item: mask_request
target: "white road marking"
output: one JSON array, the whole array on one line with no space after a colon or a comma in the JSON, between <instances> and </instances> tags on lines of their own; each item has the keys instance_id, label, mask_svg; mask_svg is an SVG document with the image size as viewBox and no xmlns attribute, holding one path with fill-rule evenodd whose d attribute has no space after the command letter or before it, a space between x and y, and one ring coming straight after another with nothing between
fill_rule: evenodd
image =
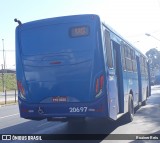
<instances>
[{"instance_id":1,"label":"white road marking","mask_svg":"<svg viewBox=\"0 0 160 143\"><path fill-rule=\"evenodd\" d=\"M44 123L36 127L40 127L43 126L47 124L50 124L50 122L45 122L47 123Z\"/></svg>"},{"instance_id":2,"label":"white road marking","mask_svg":"<svg viewBox=\"0 0 160 143\"><path fill-rule=\"evenodd\" d=\"M17 114L14 114L6 116L0 117L0 119L2 119L14 116L19 115L19 113L15 113Z\"/></svg>"}]
</instances>

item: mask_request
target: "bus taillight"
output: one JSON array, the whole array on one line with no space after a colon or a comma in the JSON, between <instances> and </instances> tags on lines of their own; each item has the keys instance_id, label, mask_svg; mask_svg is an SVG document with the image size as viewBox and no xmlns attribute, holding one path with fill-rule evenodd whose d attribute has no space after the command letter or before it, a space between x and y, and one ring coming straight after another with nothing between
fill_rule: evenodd
<instances>
[{"instance_id":1,"label":"bus taillight","mask_svg":"<svg viewBox=\"0 0 160 143\"><path fill-rule=\"evenodd\" d=\"M103 90L104 84L104 75L101 75L100 77L96 79L95 88L96 93L96 97L100 96Z\"/></svg>"},{"instance_id":2,"label":"bus taillight","mask_svg":"<svg viewBox=\"0 0 160 143\"><path fill-rule=\"evenodd\" d=\"M18 90L20 91L20 95L23 99L27 98L25 96L25 91L23 86L21 82L19 81L17 81Z\"/></svg>"},{"instance_id":3,"label":"bus taillight","mask_svg":"<svg viewBox=\"0 0 160 143\"><path fill-rule=\"evenodd\" d=\"M100 77L100 89L102 89L104 84L104 76L102 74Z\"/></svg>"},{"instance_id":4,"label":"bus taillight","mask_svg":"<svg viewBox=\"0 0 160 143\"><path fill-rule=\"evenodd\" d=\"M96 95L99 91L99 79L97 77L96 82Z\"/></svg>"}]
</instances>

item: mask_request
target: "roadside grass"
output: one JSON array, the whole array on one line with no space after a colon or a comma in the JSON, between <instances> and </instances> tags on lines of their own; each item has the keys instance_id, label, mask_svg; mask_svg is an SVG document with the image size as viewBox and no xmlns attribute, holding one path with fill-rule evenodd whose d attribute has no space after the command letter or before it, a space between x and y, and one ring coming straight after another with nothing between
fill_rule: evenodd
<instances>
[{"instance_id":1,"label":"roadside grass","mask_svg":"<svg viewBox=\"0 0 160 143\"><path fill-rule=\"evenodd\" d=\"M4 80L4 86L5 88L4 89L7 91L9 91L17 89L16 79L16 75L15 74L7 73L3 74L5 75L0 74L0 92L4 91L3 90L3 82ZM15 104L17 104L17 100L16 103L14 99L12 100L8 100L7 99L6 104L5 103L5 101L0 101L0 105L4 106L2 105Z\"/></svg>"},{"instance_id":2,"label":"roadside grass","mask_svg":"<svg viewBox=\"0 0 160 143\"><path fill-rule=\"evenodd\" d=\"M9 73L5 73L3 77L1 73L0 76L0 92L4 91L3 90L3 81L4 79L4 84L5 90L10 91L8 90L13 90L17 89L16 79L16 75L14 74Z\"/></svg>"}]
</instances>

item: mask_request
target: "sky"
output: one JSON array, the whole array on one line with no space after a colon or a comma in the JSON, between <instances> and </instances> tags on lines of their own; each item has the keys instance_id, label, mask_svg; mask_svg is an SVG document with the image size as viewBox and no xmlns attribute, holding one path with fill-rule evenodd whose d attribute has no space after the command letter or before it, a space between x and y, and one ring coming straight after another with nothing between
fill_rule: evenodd
<instances>
[{"instance_id":1,"label":"sky","mask_svg":"<svg viewBox=\"0 0 160 143\"><path fill-rule=\"evenodd\" d=\"M160 50L160 0L24 0L0 0L0 61L0 67L3 63L3 53L2 51L4 46L5 52L5 56L7 68L15 68L15 29L18 24L14 22L14 18L18 18L23 23L36 20L54 17L64 16L68 15L87 14L97 14L101 17L102 21L109 25L123 37L130 42L141 51L145 54L148 50L152 48L156 48ZM146 36L145 33L148 33L152 36ZM158 40L154 39L157 38Z\"/></svg>"}]
</instances>

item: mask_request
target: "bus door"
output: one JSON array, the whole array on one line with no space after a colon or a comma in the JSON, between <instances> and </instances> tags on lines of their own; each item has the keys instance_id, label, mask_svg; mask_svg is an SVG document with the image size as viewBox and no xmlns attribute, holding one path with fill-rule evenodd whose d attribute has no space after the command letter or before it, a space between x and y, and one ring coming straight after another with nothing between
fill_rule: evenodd
<instances>
[{"instance_id":1,"label":"bus door","mask_svg":"<svg viewBox=\"0 0 160 143\"><path fill-rule=\"evenodd\" d=\"M139 94L138 98L139 100L137 101L141 102L142 100L142 87L141 74L140 64L140 60L138 56L136 56L137 65L138 79L138 84Z\"/></svg>"},{"instance_id":2,"label":"bus door","mask_svg":"<svg viewBox=\"0 0 160 143\"><path fill-rule=\"evenodd\" d=\"M120 49L120 45L117 43L113 41L112 42L113 51L114 59L114 64L115 74L117 85L117 90L118 94L117 99L117 113L123 113L124 104L124 100L123 96L124 98L123 94L124 96L123 91L123 80L122 67Z\"/></svg>"}]
</instances>

